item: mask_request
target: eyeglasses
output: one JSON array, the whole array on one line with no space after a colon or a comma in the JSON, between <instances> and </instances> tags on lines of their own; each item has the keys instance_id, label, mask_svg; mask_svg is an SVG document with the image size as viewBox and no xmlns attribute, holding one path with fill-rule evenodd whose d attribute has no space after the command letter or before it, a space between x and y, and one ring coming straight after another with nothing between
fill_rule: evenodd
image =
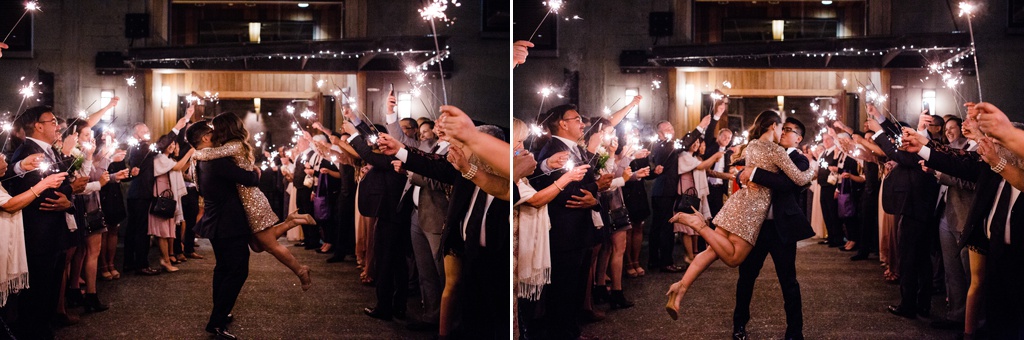
<instances>
[{"instance_id":1,"label":"eyeglasses","mask_svg":"<svg viewBox=\"0 0 1024 340\"><path fill-rule=\"evenodd\" d=\"M577 121L581 123L583 122L582 116L577 116L573 118L567 118L561 119L564 121Z\"/></svg>"},{"instance_id":2,"label":"eyeglasses","mask_svg":"<svg viewBox=\"0 0 1024 340\"><path fill-rule=\"evenodd\" d=\"M54 120L37 121L37 123L47 124L51 124L52 122L52 125L59 125L56 119L52 119Z\"/></svg>"},{"instance_id":3,"label":"eyeglasses","mask_svg":"<svg viewBox=\"0 0 1024 340\"><path fill-rule=\"evenodd\" d=\"M798 134L797 130L789 127L784 127L782 130L783 134L787 133L791 133Z\"/></svg>"}]
</instances>

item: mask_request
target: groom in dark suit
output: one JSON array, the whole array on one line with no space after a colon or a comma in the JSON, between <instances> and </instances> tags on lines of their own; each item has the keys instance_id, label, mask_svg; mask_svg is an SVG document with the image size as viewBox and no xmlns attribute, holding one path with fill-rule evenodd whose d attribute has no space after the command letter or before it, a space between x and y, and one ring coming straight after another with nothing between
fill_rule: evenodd
<instances>
[{"instance_id":1,"label":"groom in dark suit","mask_svg":"<svg viewBox=\"0 0 1024 340\"><path fill-rule=\"evenodd\" d=\"M250 252L248 246L252 233L236 184L247 186L258 186L260 177L256 170L247 171L237 166L230 156L206 161L197 162L196 173L199 191L204 200L204 215L195 228L196 234L211 241L216 260L213 279L213 307L206 330L221 339L235 339L235 336L227 331L227 324L232 321L231 312L239 293L247 278ZM198 150L211 146L210 137L212 130L204 121L191 126L187 132L189 141Z\"/></svg>"},{"instance_id":2,"label":"groom in dark suit","mask_svg":"<svg viewBox=\"0 0 1024 340\"><path fill-rule=\"evenodd\" d=\"M797 241L811 237L814 233L799 204L798 197L803 194L804 188L797 185L784 174L754 168L750 171L743 171L739 177L744 183L752 182L771 189L772 204L751 252L739 267L739 278L737 284L733 339L747 339L746 325L750 318L750 304L753 293L754 284L768 254L772 256L783 295L787 324L785 339L803 339L802 330L802 307L800 291L795 268L796 245ZM800 121L793 118L787 118L783 126L780 145L785 148L789 157L800 170L808 169L809 163L806 157L796 151L804 136L804 126Z\"/></svg>"}]
</instances>

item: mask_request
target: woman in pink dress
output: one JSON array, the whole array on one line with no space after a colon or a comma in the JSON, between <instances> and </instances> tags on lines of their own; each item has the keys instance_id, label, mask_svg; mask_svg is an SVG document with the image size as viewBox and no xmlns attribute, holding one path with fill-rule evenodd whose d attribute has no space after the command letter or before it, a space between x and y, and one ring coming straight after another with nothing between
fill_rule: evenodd
<instances>
[{"instance_id":1,"label":"woman in pink dress","mask_svg":"<svg viewBox=\"0 0 1024 340\"><path fill-rule=\"evenodd\" d=\"M191 149L179 160L174 160L167 156L177 154L178 146L171 135L165 135L158 140L156 147L160 153L154 158L154 178L153 197L171 197L175 202L175 211L172 218L163 218L149 213L148 234L158 238L158 245L161 251L161 257L160 264L166 272L174 272L180 270L171 264L170 252L172 248L178 224L183 223L184 219L180 201L183 196L187 193L182 172L189 165L189 161L195 150Z\"/></svg>"}]
</instances>

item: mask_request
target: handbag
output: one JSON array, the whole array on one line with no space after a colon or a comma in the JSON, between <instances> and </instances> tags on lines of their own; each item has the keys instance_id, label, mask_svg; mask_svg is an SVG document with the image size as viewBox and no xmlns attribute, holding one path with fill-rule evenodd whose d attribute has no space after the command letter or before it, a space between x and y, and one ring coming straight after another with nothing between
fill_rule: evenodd
<instances>
[{"instance_id":1,"label":"handbag","mask_svg":"<svg viewBox=\"0 0 1024 340\"><path fill-rule=\"evenodd\" d=\"M85 216L86 224L86 228L90 234L91 233L101 230L106 227L103 210L99 209L95 209L97 210L87 212Z\"/></svg>"},{"instance_id":2,"label":"handbag","mask_svg":"<svg viewBox=\"0 0 1024 340\"><path fill-rule=\"evenodd\" d=\"M175 208L176 203L173 197L173 192L169 189L165 189L159 196L155 197L150 209L151 214L158 217L168 219L174 217L176 206Z\"/></svg>"},{"instance_id":3,"label":"handbag","mask_svg":"<svg viewBox=\"0 0 1024 340\"><path fill-rule=\"evenodd\" d=\"M696 188L691 187L679 196L676 200L673 207L673 212L694 213L699 207L701 203L701 199L697 195Z\"/></svg>"},{"instance_id":4,"label":"handbag","mask_svg":"<svg viewBox=\"0 0 1024 340\"><path fill-rule=\"evenodd\" d=\"M852 192L852 183L850 179L843 179L840 184L839 192L837 200L838 202L838 212L840 218L848 218L856 216L856 204Z\"/></svg>"},{"instance_id":5,"label":"handbag","mask_svg":"<svg viewBox=\"0 0 1024 340\"><path fill-rule=\"evenodd\" d=\"M330 218L331 214L331 207L329 197L328 179L326 178L327 174L320 174L319 183L316 189L314 199L313 197L314 218L318 220L326 220Z\"/></svg>"}]
</instances>

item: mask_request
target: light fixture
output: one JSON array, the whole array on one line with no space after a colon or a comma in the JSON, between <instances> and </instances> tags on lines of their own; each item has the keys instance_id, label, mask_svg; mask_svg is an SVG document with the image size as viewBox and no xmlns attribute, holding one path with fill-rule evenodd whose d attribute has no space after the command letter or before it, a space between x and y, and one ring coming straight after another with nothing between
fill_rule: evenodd
<instances>
[{"instance_id":1,"label":"light fixture","mask_svg":"<svg viewBox=\"0 0 1024 340\"><path fill-rule=\"evenodd\" d=\"M412 95L407 92L398 92L397 99L397 106L399 118L411 118L411 103Z\"/></svg>"},{"instance_id":2,"label":"light fixture","mask_svg":"<svg viewBox=\"0 0 1024 340\"><path fill-rule=\"evenodd\" d=\"M778 96L777 97L777 103L779 110L779 112L784 112L784 109L783 109L785 101L785 96L780 96L782 95Z\"/></svg>"},{"instance_id":3,"label":"light fixture","mask_svg":"<svg viewBox=\"0 0 1024 340\"><path fill-rule=\"evenodd\" d=\"M922 91L922 110L928 110L930 114L934 114L936 107L935 109L936 98L936 94L935 90L931 89L926 89Z\"/></svg>"},{"instance_id":4,"label":"light fixture","mask_svg":"<svg viewBox=\"0 0 1024 340\"><path fill-rule=\"evenodd\" d=\"M785 20L772 20L772 30L773 40L782 41L784 40L784 30Z\"/></svg>"},{"instance_id":5,"label":"light fixture","mask_svg":"<svg viewBox=\"0 0 1024 340\"><path fill-rule=\"evenodd\" d=\"M171 105L173 99L170 86L162 86L161 89L161 108L165 108Z\"/></svg>"},{"instance_id":6,"label":"light fixture","mask_svg":"<svg viewBox=\"0 0 1024 340\"><path fill-rule=\"evenodd\" d=\"M104 89L106 90L101 90L99 103L100 107L106 107L114 96L114 90L110 89ZM115 108L111 108L110 110L106 111L102 118L103 121L110 121L114 114Z\"/></svg>"},{"instance_id":7,"label":"light fixture","mask_svg":"<svg viewBox=\"0 0 1024 340\"><path fill-rule=\"evenodd\" d=\"M261 98L253 98L253 101L255 112L258 113L261 111Z\"/></svg>"},{"instance_id":8,"label":"light fixture","mask_svg":"<svg viewBox=\"0 0 1024 340\"><path fill-rule=\"evenodd\" d=\"M261 31L261 23L257 22L251 22L247 25L249 25L249 41L252 43L260 43L261 37L260 39Z\"/></svg>"},{"instance_id":9,"label":"light fixture","mask_svg":"<svg viewBox=\"0 0 1024 340\"><path fill-rule=\"evenodd\" d=\"M639 95L639 88L626 88L625 92L625 96L624 100L628 103L632 101L635 96ZM636 119L638 111L638 106L634 106L627 114L626 119Z\"/></svg>"},{"instance_id":10,"label":"light fixture","mask_svg":"<svg viewBox=\"0 0 1024 340\"><path fill-rule=\"evenodd\" d=\"M824 5L831 5L833 1L828 0L824 0L820 2Z\"/></svg>"},{"instance_id":11,"label":"light fixture","mask_svg":"<svg viewBox=\"0 0 1024 340\"><path fill-rule=\"evenodd\" d=\"M686 84L684 88L685 96L685 100L686 106L691 106L696 102L698 93L695 89L694 84Z\"/></svg>"},{"instance_id":12,"label":"light fixture","mask_svg":"<svg viewBox=\"0 0 1024 340\"><path fill-rule=\"evenodd\" d=\"M302 8L306 8L309 7L309 4L307 3L298 3L298 7Z\"/></svg>"}]
</instances>

